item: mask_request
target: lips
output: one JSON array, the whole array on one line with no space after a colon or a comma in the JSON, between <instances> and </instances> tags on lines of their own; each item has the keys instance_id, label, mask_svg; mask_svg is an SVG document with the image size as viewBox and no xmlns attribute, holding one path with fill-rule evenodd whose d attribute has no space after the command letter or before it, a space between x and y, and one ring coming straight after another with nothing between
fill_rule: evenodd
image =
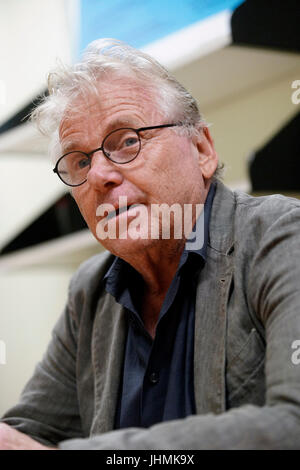
<instances>
[{"instance_id":1,"label":"lips","mask_svg":"<svg viewBox=\"0 0 300 470\"><path fill-rule=\"evenodd\" d=\"M135 203L137 204L132 204L123 206L121 207L117 207L116 210L109 212L107 216L106 215L106 220L109 220L122 214L123 213L140 205L140 204Z\"/></svg>"}]
</instances>

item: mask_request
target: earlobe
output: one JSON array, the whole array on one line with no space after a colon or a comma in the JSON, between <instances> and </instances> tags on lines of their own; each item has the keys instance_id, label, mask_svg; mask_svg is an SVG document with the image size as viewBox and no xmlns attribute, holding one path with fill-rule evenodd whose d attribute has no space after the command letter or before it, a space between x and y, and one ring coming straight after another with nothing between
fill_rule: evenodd
<instances>
[{"instance_id":1,"label":"earlobe","mask_svg":"<svg viewBox=\"0 0 300 470\"><path fill-rule=\"evenodd\" d=\"M218 162L218 158L211 135L207 127L205 127L201 132L197 138L196 144L198 152L199 164L204 178L209 179L212 177L217 167Z\"/></svg>"}]
</instances>

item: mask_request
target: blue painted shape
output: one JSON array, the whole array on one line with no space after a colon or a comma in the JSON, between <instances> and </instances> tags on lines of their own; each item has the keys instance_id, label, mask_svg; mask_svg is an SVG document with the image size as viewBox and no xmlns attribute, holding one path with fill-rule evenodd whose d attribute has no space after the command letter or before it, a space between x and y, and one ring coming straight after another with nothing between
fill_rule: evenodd
<instances>
[{"instance_id":1,"label":"blue painted shape","mask_svg":"<svg viewBox=\"0 0 300 470\"><path fill-rule=\"evenodd\" d=\"M81 0L80 33L80 54L84 50L88 43L96 39L105 37L116 38L124 41L135 47L140 48L150 43L189 25L204 19L211 15L215 14L227 9L233 10L237 6L242 3L242 0Z\"/></svg>"}]
</instances>

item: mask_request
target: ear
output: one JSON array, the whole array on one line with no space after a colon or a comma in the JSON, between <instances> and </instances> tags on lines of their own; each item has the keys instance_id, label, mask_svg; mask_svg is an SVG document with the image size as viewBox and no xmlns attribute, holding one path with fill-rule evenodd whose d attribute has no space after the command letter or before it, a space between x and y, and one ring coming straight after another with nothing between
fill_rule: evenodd
<instances>
[{"instance_id":1,"label":"ear","mask_svg":"<svg viewBox=\"0 0 300 470\"><path fill-rule=\"evenodd\" d=\"M218 163L218 156L214 146L214 143L210 133L207 127L205 127L199 130L199 135L195 136L195 140L194 142L196 146L198 153L198 158L200 167L204 178L209 180L213 175L217 167Z\"/></svg>"}]
</instances>

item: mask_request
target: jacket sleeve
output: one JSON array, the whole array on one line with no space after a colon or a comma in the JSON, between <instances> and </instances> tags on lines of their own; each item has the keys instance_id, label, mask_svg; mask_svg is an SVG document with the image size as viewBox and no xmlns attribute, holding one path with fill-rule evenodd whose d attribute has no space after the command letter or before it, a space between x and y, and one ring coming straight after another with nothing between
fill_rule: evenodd
<instances>
[{"instance_id":1,"label":"jacket sleeve","mask_svg":"<svg viewBox=\"0 0 300 470\"><path fill-rule=\"evenodd\" d=\"M47 350L42 360L36 367L32 377L24 389L18 404L5 413L1 420L45 445L56 445L60 440L83 437L77 399L76 378L76 337L77 327L70 302L69 303L53 329L52 337Z\"/></svg>"},{"instance_id":2,"label":"jacket sleeve","mask_svg":"<svg viewBox=\"0 0 300 470\"><path fill-rule=\"evenodd\" d=\"M146 429L133 428L115 431L85 439L75 439L63 441L58 445L62 449L300 449L300 366L295 345L299 348L300 332L300 211L299 204L288 205L288 210L272 221L257 245L255 253L248 265L249 272L247 294L249 307L265 326L267 347L266 354L266 400L264 406L247 405L231 409L219 415L207 414L161 423Z\"/></svg>"}]
</instances>

